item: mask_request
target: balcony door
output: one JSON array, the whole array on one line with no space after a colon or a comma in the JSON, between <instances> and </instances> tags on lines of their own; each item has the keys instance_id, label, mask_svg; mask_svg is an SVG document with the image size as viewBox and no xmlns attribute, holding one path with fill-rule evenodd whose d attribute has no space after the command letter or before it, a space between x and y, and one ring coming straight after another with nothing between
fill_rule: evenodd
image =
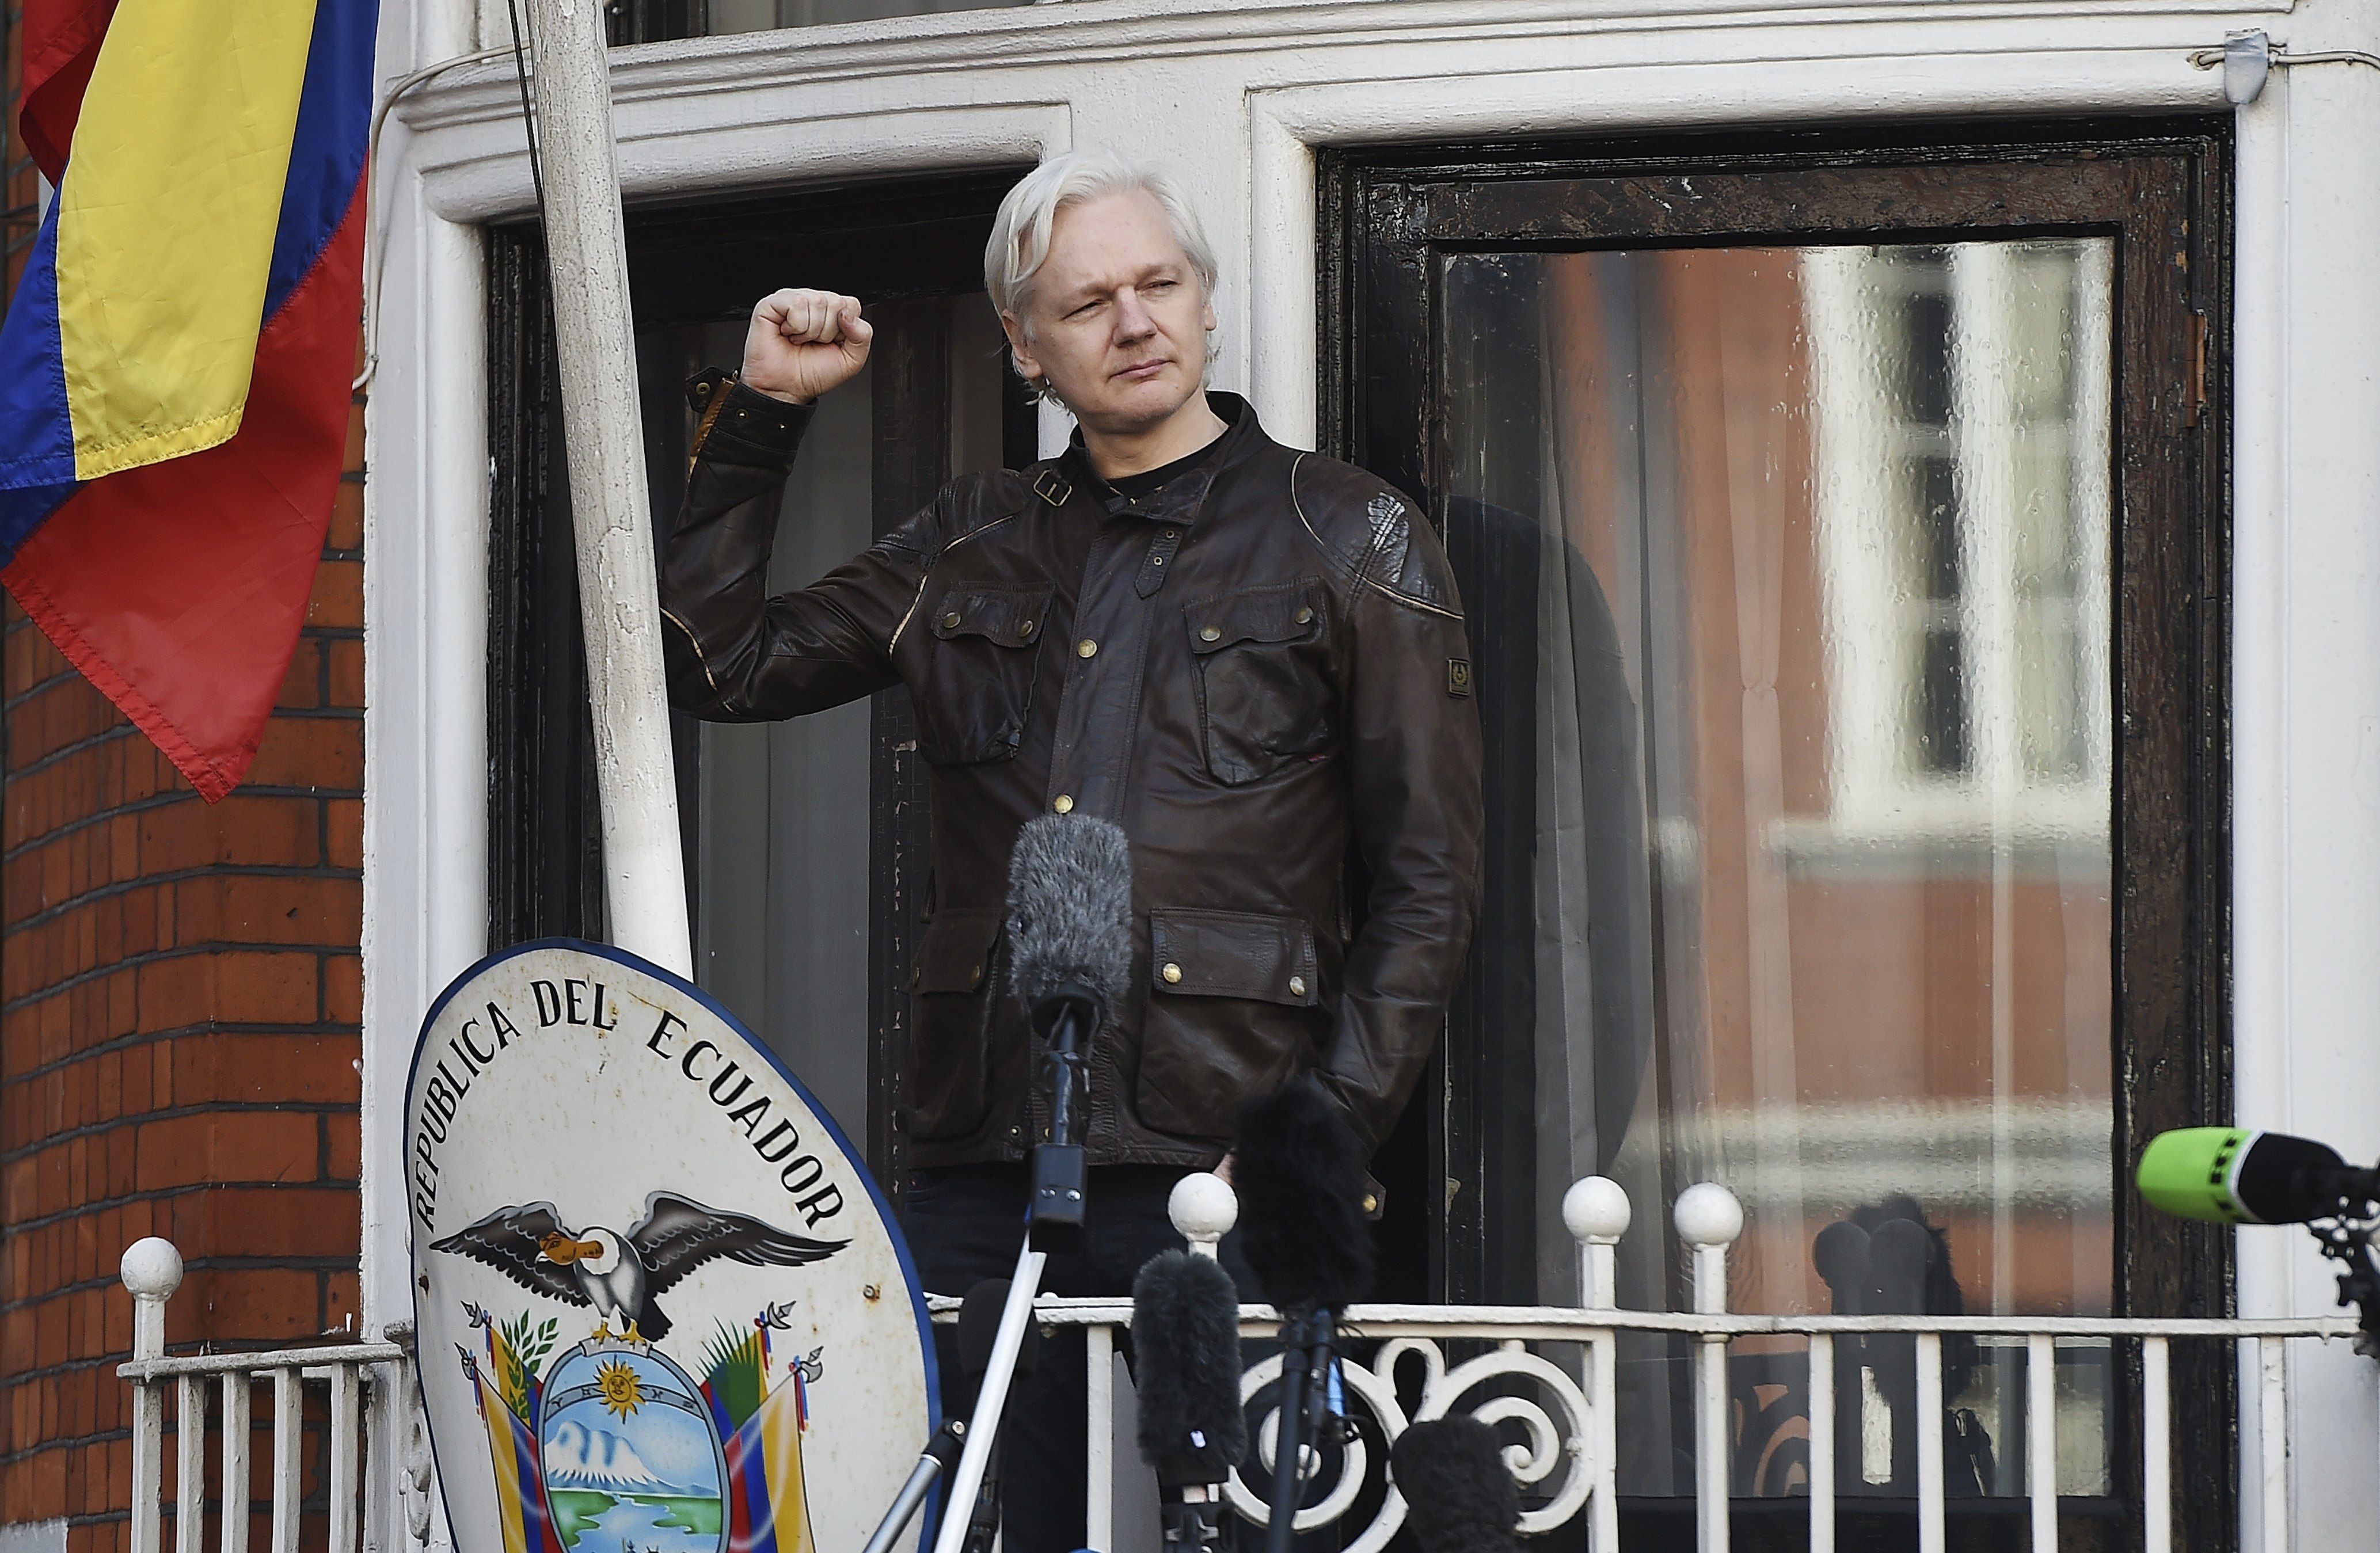
<instances>
[{"instance_id":1,"label":"balcony door","mask_svg":"<svg viewBox=\"0 0 2380 1553\"><path fill-rule=\"evenodd\" d=\"M835 289L861 297L878 334L861 377L823 400L783 495L770 577L777 591L802 588L919 510L953 475L1031 461L1038 415L1007 366L996 319L981 288L981 256L998 202L1016 174L995 173L631 208L626 231L655 535L674 525L696 424L685 381L707 366L735 368L753 303L782 285ZM880 1182L897 1199L904 1182L909 969L929 898L929 818L907 691L898 687L820 715L764 725L673 721L697 979L784 1059L866 1151ZM601 838L589 772L584 666L542 255L534 231L505 227L492 233L492 571L490 639L492 947L556 933L602 937Z\"/></svg>"},{"instance_id":2,"label":"balcony door","mask_svg":"<svg viewBox=\"0 0 2380 1553\"><path fill-rule=\"evenodd\" d=\"M1971 141L1503 148L1336 158L1327 167L1326 436L1429 507L1466 599L1488 756L1487 906L1438 1076L1391 1160L1416 1293L1502 1304L1576 1298L1561 1189L1591 1171L1619 1178L1637 1207L1621 1262L1623 1304L1687 1308L1667 1204L1696 1180L1730 1185L1748 1212L1731 1263L1733 1307L1792 1313L1842 1307L1820 1232L1912 1218L1932 1233L1926 1308L2012 1313L2211 1314L2228 1299L2222 1240L2138 1212L2125 1183L2141 1144L2158 1129L2227 1116L2223 447L2208 320L2225 317L2221 138L2212 127L2165 126ZM2119 1544L2130 1498L2126 1363L2102 1344L2058 1350L2059 1484L2075 1547ZM1795 1352L1736 1347L1738 1519L1755 1546L1794 1537L1808 1474ZM2021 1538L2022 1350L1954 1343L1949 1424L1973 1441L1965 1521L1985 1547ZM1693 1485L1683 1348L1652 1337L1623 1350L1622 1495L1648 1535ZM1839 1491L1889 1540L1914 1482L1909 1401L1885 1395L1844 1446ZM2207 1354L2183 1471L2208 1500L2192 1537L2227 1523L2222 1366Z\"/></svg>"}]
</instances>

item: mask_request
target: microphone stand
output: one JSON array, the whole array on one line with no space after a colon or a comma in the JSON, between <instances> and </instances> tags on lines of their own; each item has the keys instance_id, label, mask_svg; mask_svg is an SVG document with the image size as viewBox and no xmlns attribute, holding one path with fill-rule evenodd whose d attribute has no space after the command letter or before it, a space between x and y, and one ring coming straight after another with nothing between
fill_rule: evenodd
<instances>
[{"instance_id":1,"label":"microphone stand","mask_svg":"<svg viewBox=\"0 0 2380 1553\"><path fill-rule=\"evenodd\" d=\"M1278 1334L1282 1347L1281 1385L1267 1538L1267 1553L1288 1553L1294 1536L1293 1523L1303 1495L1303 1453L1310 1444L1318 1456L1324 1424L1330 1414L1331 1370L1335 1342L1335 1314L1327 1307L1314 1306L1288 1316Z\"/></svg>"},{"instance_id":2,"label":"microphone stand","mask_svg":"<svg viewBox=\"0 0 2380 1553\"><path fill-rule=\"evenodd\" d=\"M958 1457L968 1426L964 1419L947 1419L932 1438L865 1547L862 1553L892 1553L892 1547L922 1505L937 1477Z\"/></svg>"},{"instance_id":3,"label":"microphone stand","mask_svg":"<svg viewBox=\"0 0 2380 1553\"><path fill-rule=\"evenodd\" d=\"M1087 1074L1087 1039L1098 1027L1098 1002L1087 990L1066 987L1033 1010L1033 1024L1050 1042L1044 1074L1050 1086L1050 1139L1033 1148L1033 1181L1026 1234L932 1553L963 1553L973 1517L958 1512L962 1506L973 1506L980 1495L1049 1251L1077 1249L1082 1238L1087 1179L1081 1139Z\"/></svg>"}]
</instances>

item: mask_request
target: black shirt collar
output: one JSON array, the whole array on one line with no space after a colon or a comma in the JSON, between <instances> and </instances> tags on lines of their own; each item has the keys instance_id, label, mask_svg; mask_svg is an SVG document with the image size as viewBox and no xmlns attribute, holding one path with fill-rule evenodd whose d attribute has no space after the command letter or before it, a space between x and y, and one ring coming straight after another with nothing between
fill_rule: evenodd
<instances>
[{"instance_id":1,"label":"black shirt collar","mask_svg":"<svg viewBox=\"0 0 2380 1553\"><path fill-rule=\"evenodd\" d=\"M1213 481L1257 428L1257 419L1244 399L1235 394L1208 389L1207 396L1209 408L1227 424L1223 432L1204 447L1183 459L1111 485L1093 470L1078 428L1073 434L1065 457L1079 483L1103 506L1110 517L1132 516L1186 527L1195 524Z\"/></svg>"}]
</instances>

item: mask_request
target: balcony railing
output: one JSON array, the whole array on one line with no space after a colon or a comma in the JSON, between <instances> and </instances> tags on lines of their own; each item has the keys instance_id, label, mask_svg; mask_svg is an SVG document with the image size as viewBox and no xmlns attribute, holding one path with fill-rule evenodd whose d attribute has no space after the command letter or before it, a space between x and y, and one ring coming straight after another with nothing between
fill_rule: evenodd
<instances>
[{"instance_id":1,"label":"balcony railing","mask_svg":"<svg viewBox=\"0 0 2380 1553\"><path fill-rule=\"evenodd\" d=\"M270 1387L271 1443L267 1455L268 1553L298 1553L301 1545L328 1553L392 1553L402 1545L391 1523L405 1499L411 1540L419 1543L427 1530L430 1457L412 1383L407 1350L395 1342L335 1342L273 1351L165 1355L165 1303L182 1281L183 1259L169 1242L152 1237L137 1242L123 1254L120 1275L134 1299L133 1357L117 1371L133 1388L131 1547L135 1553L161 1553L165 1430L170 1416L175 1438L174 1553L205 1553L210 1391L219 1391L219 1547L222 1553L247 1553L258 1497L251 1452L257 1388ZM308 1528L305 1447L310 1420L326 1446L319 1522Z\"/></svg>"},{"instance_id":2,"label":"balcony railing","mask_svg":"<svg viewBox=\"0 0 2380 1553\"><path fill-rule=\"evenodd\" d=\"M1492 1424L1519 1424L1528 1441L1504 1452L1525 1498L1522 1533L1543 1534L1585 1514L1590 1549L1609 1553L1620 1547L1618 1347L1622 1332L1682 1334L1693 1341L1694 1495L1697 1553L1727 1553L1734 1462L1728 1347L1742 1338L1801 1338L1806 1341L1808 1546L1816 1553L1837 1547L1837 1408L1871 1426L1891 1404L1872 1391L1839 1399L1837 1346L1905 1335L1913 1348L1914 1420L1944 1420L1943 1341L1960 1336L2022 1345L2027 1360L2022 1413L2033 1550L2046 1553L2059 1546L2055 1354L2060 1342L2139 1345L2143 1553L2169 1553L2173 1546L2170 1348L2177 1340L2253 1345L2263 1481L2280 1484L2287 1452L2285 1344L2291 1340L2352 1341L2357 1329L2350 1318L2171 1319L1967 1316L1776 1316L1730 1314L1726 1307L1728 1250L1743 1230L1742 1207L1726 1188L1706 1183L1680 1194L1672 1221L1693 1257L1693 1313L1616 1309L1616 1248L1631 1224L1631 1203L1617 1183L1596 1176L1575 1183L1563 1200L1564 1223L1579 1244L1581 1306L1351 1306L1343 1323L1364 1342L1380 1344L1367 1365L1342 1359L1350 1407L1360 1404L1386 1444L1413 1424L1464 1411ZM1113 1548L1114 1335L1130 1325L1129 1301L1042 1299L1037 1306L1044 1329L1080 1325L1089 1343L1087 1546ZM1342 1528L1344 1553L1380 1553L1403 1523L1405 1503L1358 1443L1348 1446L1335 1482L1295 1516L1301 1532L1342 1519L1362 1500L1378 1500L1366 1525ZM1948 1501L1943 1428L1920 1426L1913 1433L1919 1553L1944 1553ZM1175 1197L1174 1223L1194 1246L1209 1254L1236 1215L1228 1188L1208 1177ZM2261 1553L2285 1553L2290 1546L2287 1495L2270 1491L2261 1497ZM1247 1481L1227 1484L1227 1500L1244 1519L1264 1525L1268 1510ZM1280 1323L1269 1306L1243 1306L1243 1336L1269 1338ZM1278 1356L1247 1368L1242 1394L1253 1402L1279 1375ZM1269 1486L1276 1420L1258 1420L1256 1473ZM1533 1343L1584 1346L1579 1376L1532 1350ZM1400 1400L1399 1377L1418 1364L1422 1385L1409 1412ZM1452 1362L1446 1344L1494 1347ZM937 1301L938 1318L953 1318L957 1303Z\"/></svg>"},{"instance_id":3,"label":"balcony railing","mask_svg":"<svg viewBox=\"0 0 2380 1553\"><path fill-rule=\"evenodd\" d=\"M1966 1316L1765 1316L1726 1310L1726 1258L1744 1222L1737 1199L1715 1183L1690 1187L1674 1204L1673 1223L1693 1258L1693 1313L1617 1309L1615 1249L1631 1224L1631 1204L1617 1183L1594 1176L1572 1186L1562 1211L1579 1248L1581 1306L1358 1305L1343 1322L1371 1357L1342 1360L1347 1403L1369 1415L1370 1438L1388 1444L1413 1424L1463 1411L1526 1436L1504 1452L1524 1497L1524 1534L1544 1533L1585 1516L1588 1547L1601 1553L1619 1548L1619 1348L1621 1333L1678 1334L1690 1341L1697 1553L1726 1553L1733 1473L1729 1345L1748 1338L1798 1338L1806 1341L1807 1515L1812 1553L1833 1553L1838 1513L1837 1409L1867 1426L1890 1404L1864 1383L1858 1398L1838 1396L1838 1349L1906 1336L1912 1360L1914 1420L1943 1420L1945 1339L2022 1344L2026 1357L2021 1412L2033 1549L2048 1553L2058 1542L2058 1415L2054 1394L2058 1344L2138 1345L2143 1553L2168 1553L2173 1545L2170 1348L2177 1340L2252 1346L2262 1479L2281 1483L2287 1449L2285 1343L2353 1339L2349 1318L2168 1319ZM203 1553L208 1388L220 1386L222 1484L253 1486L249 1445L254 1388L271 1384L270 1553L298 1553L303 1520L301 1454L310 1385L325 1396L327 1509L321 1521L325 1552L388 1552L426 1539L431 1496L429 1455L406 1349L395 1342L327 1344L264 1353L167 1357L163 1353L164 1303L181 1279L180 1257L165 1241L150 1239L127 1251L122 1274L136 1301L134 1355L118 1372L134 1386L132 1553L160 1553L166 1396L176 1398L175 1553ZM1116 1548L1114 1352L1117 1333L1130 1327L1129 1301L1043 1298L1035 1307L1043 1329L1082 1328L1088 1346L1087 1545ZM1295 1525L1309 1531L1371 1506L1365 1525L1342 1527L1345 1553L1380 1553L1404 1521L1405 1504L1360 1437L1344 1447L1333 1482L1312 1485ZM1920 1553L1943 1553L1948 1499L1943 1428L1914 1427L1916 1518ZM1194 1177L1174 1197L1174 1223L1195 1248L1210 1255L1237 1215L1230 1189L1213 1177ZM2261 1496L2261 1553L2285 1553L2290 1546L2287 1495ZM1233 1479L1225 1495L1241 1517L1261 1526L1268 1509L1249 1483ZM1242 1390L1252 1405L1279 1376L1277 1354L1248 1366ZM1275 1419L1257 1419L1254 1472L1269 1485ZM247 1553L249 1515L221 1515L221 1553ZM1261 1341L1278 1331L1276 1311L1244 1305L1243 1335ZM1536 1349L1550 1343L1584 1353L1569 1367ZM956 1301L934 1300L936 1320L955 1319Z\"/></svg>"}]
</instances>

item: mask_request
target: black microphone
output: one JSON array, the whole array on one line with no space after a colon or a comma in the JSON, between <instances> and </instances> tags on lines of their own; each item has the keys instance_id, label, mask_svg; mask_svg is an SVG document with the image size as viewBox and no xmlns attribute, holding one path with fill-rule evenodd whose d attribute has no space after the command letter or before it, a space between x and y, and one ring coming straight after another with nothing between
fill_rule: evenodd
<instances>
[{"instance_id":1,"label":"black microphone","mask_svg":"<svg viewBox=\"0 0 2380 1553\"><path fill-rule=\"evenodd\" d=\"M1368 1291L1374 1266L1363 1150L1342 1109L1308 1075L1245 1103L1239 1111L1232 1179L1240 1197L1239 1231L1244 1253L1269 1299L1282 1311L1281 1405L1268 1533L1269 1553L1287 1553L1301 1491L1303 1449L1319 1449L1331 1399L1337 1314Z\"/></svg>"},{"instance_id":2,"label":"black microphone","mask_svg":"<svg viewBox=\"0 0 2380 1553\"><path fill-rule=\"evenodd\" d=\"M1237 1118L1232 1180L1239 1197L1241 1246L1268 1299L1284 1311L1317 1306L1339 1309L1360 1299L1368 1290L1374 1271L1374 1248L1365 1205L1368 1191L1362 1148L1342 1107L1309 1075L1243 1104Z\"/></svg>"},{"instance_id":3,"label":"black microphone","mask_svg":"<svg viewBox=\"0 0 2380 1553\"><path fill-rule=\"evenodd\" d=\"M1010 1286L1009 1279L990 1279L978 1281L964 1297L955 1330L965 1406L948 1409L965 1415L974 1412L977 1394L988 1371ZM1013 1375L1020 1379L1032 1374L1038 1361L1039 1332L1038 1323L1027 1323Z\"/></svg>"},{"instance_id":4,"label":"black microphone","mask_svg":"<svg viewBox=\"0 0 2380 1553\"><path fill-rule=\"evenodd\" d=\"M1087 815L1044 815L1023 826L1011 856L1007 928L1013 984L1036 1036L1049 1047L1050 1133L1034 1150L1033 1187L1028 1207L1030 1244L1047 1253L1079 1249L1087 1182L1079 1134L1087 1102L1087 1049L1100 1026L1120 1004L1129 985L1133 958L1132 878L1128 840L1117 826Z\"/></svg>"},{"instance_id":5,"label":"black microphone","mask_svg":"<svg viewBox=\"0 0 2380 1553\"><path fill-rule=\"evenodd\" d=\"M1221 1486L1246 1453L1247 1436L1241 1393L1242 1373L1237 1291L1229 1274L1211 1257L1184 1251L1166 1251L1148 1259L1135 1277L1133 1328L1138 1447L1159 1480L1166 1547L1174 1553L1196 1553L1213 1547L1220 1534Z\"/></svg>"},{"instance_id":6,"label":"black microphone","mask_svg":"<svg viewBox=\"0 0 2380 1553\"><path fill-rule=\"evenodd\" d=\"M2145 1147L2135 1174L2140 1190L2153 1206L2180 1216L2225 1223L2292 1224L2338 1215L2343 1199L2357 1209L2380 1195L2380 1172L2350 1166L2333 1147L2313 1140L2275 1133L2230 1127L2197 1127L2160 1133Z\"/></svg>"},{"instance_id":7,"label":"black microphone","mask_svg":"<svg viewBox=\"0 0 2380 1553\"><path fill-rule=\"evenodd\" d=\"M1515 1532L1522 1513L1517 1489L1493 1428L1474 1416L1454 1415L1415 1424L1402 1434L1391 1448L1390 1465L1395 1484L1407 1504L1407 1524L1421 1553L1519 1553Z\"/></svg>"}]
</instances>

